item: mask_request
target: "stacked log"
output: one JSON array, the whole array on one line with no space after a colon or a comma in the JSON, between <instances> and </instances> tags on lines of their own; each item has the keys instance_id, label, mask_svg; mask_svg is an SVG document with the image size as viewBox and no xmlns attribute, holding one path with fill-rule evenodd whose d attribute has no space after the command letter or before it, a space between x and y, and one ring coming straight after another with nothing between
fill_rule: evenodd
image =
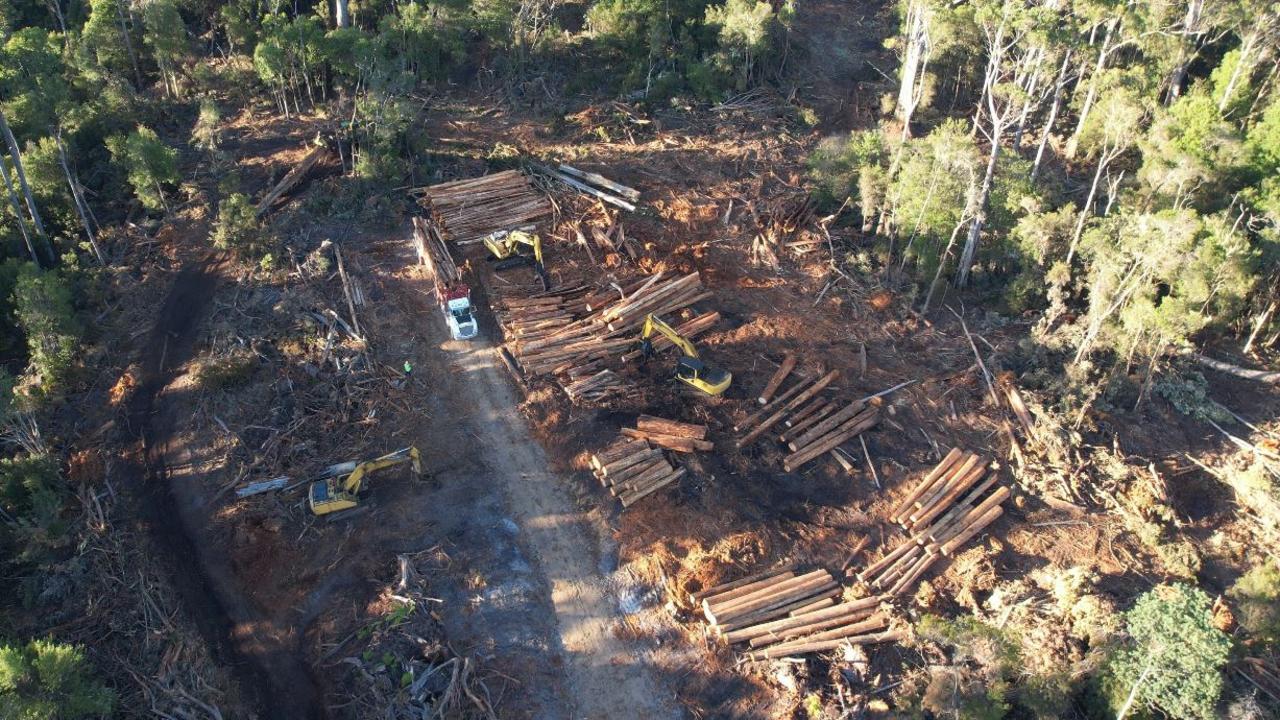
<instances>
[{"instance_id":1,"label":"stacked log","mask_svg":"<svg viewBox=\"0 0 1280 720\"><path fill-rule=\"evenodd\" d=\"M874 426L879 418L878 407L860 400L852 402L834 401L823 397L819 394L838 378L840 372L833 370L816 379L803 378L779 395L772 397L777 387L793 369L795 363L785 360L759 399L765 400L763 407L735 426L735 430L746 432L736 443L739 449L749 446L770 430L781 425L777 437L790 451L783 461L784 471L793 472L814 459L837 452L838 447Z\"/></svg>"},{"instance_id":2,"label":"stacked log","mask_svg":"<svg viewBox=\"0 0 1280 720\"><path fill-rule=\"evenodd\" d=\"M1000 504L1011 495L1009 489L998 484L996 475L990 472L987 458L955 448L950 451L893 510L890 518L907 530L909 537L859 574L859 579L893 595L904 595L941 558L950 556L1004 513Z\"/></svg>"},{"instance_id":3,"label":"stacked log","mask_svg":"<svg viewBox=\"0 0 1280 720\"><path fill-rule=\"evenodd\" d=\"M793 613L801 614L835 605L843 590L833 575L824 568L798 574L794 569L784 569L747 582L740 581L713 588L695 596L713 630L722 636L789 616Z\"/></svg>"},{"instance_id":4,"label":"stacked log","mask_svg":"<svg viewBox=\"0 0 1280 720\"><path fill-rule=\"evenodd\" d=\"M550 199L520 171L508 170L480 177L443 183L420 189L419 203L433 214L453 240L460 242L483 237L493 232L511 229L538 222L553 213Z\"/></svg>"},{"instance_id":5,"label":"stacked log","mask_svg":"<svg viewBox=\"0 0 1280 720\"><path fill-rule=\"evenodd\" d=\"M461 273L437 225L431 220L414 216L412 220L413 228L413 242L420 264L426 266L438 285L448 287L461 280Z\"/></svg>"},{"instance_id":6,"label":"stacked log","mask_svg":"<svg viewBox=\"0 0 1280 720\"><path fill-rule=\"evenodd\" d=\"M578 379L573 379L562 387L566 394L574 404L581 405L590 402L596 403L636 395L637 389L608 368L593 374L588 374Z\"/></svg>"},{"instance_id":7,"label":"stacked log","mask_svg":"<svg viewBox=\"0 0 1280 720\"><path fill-rule=\"evenodd\" d=\"M684 468L673 466L661 448L654 448L647 440L630 438L622 436L612 445L590 457L593 474L610 493L619 498L624 510L642 499L678 481L686 472Z\"/></svg>"},{"instance_id":8,"label":"stacked log","mask_svg":"<svg viewBox=\"0 0 1280 720\"><path fill-rule=\"evenodd\" d=\"M711 296L703 289L697 272L666 280L660 272L625 288L621 294L612 289L589 294L573 305L571 314L585 312L584 316L565 322L563 317L545 316L547 323L535 337L522 336L514 339L510 348L529 375L560 374L595 361L632 351L637 341L631 334L644 320L648 313L673 313ZM702 331L710 327L719 316L713 313L711 319L696 318L682 325Z\"/></svg>"},{"instance_id":9,"label":"stacked log","mask_svg":"<svg viewBox=\"0 0 1280 720\"><path fill-rule=\"evenodd\" d=\"M677 452L711 451L715 447L711 441L706 440L707 426L681 422L642 414L637 419L635 428L622 428L620 432L625 437L640 440L646 440L651 444Z\"/></svg>"},{"instance_id":10,"label":"stacked log","mask_svg":"<svg viewBox=\"0 0 1280 720\"><path fill-rule=\"evenodd\" d=\"M493 303L495 316L508 338L529 342L549 336L585 314L585 297L591 291L588 286L582 285L522 296L500 296Z\"/></svg>"}]
</instances>

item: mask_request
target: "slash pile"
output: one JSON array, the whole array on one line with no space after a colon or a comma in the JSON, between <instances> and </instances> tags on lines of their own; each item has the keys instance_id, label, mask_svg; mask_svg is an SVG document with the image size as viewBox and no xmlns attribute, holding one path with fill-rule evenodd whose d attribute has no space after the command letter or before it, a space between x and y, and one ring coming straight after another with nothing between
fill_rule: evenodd
<instances>
[{"instance_id":1,"label":"slash pile","mask_svg":"<svg viewBox=\"0 0 1280 720\"><path fill-rule=\"evenodd\" d=\"M528 177L518 170L508 170L484 176L443 183L419 189L419 203L433 215L454 241L461 242L482 237L498 230L506 230L537 222L553 213L549 197L530 182Z\"/></svg>"},{"instance_id":2,"label":"slash pile","mask_svg":"<svg viewBox=\"0 0 1280 720\"><path fill-rule=\"evenodd\" d=\"M572 368L566 372L569 382L563 385L563 390L574 404L579 405L589 402L599 403L608 400L637 397L639 393L639 389L608 368L596 372L592 369Z\"/></svg>"},{"instance_id":3,"label":"slash pile","mask_svg":"<svg viewBox=\"0 0 1280 720\"><path fill-rule=\"evenodd\" d=\"M1004 512L1000 505L1010 494L1009 488L997 485L997 475L988 472L989 459L954 448L923 479L893 511L891 518L909 532L909 537L894 549L860 573L859 579L893 595L904 595L939 558L949 556L998 518Z\"/></svg>"},{"instance_id":4,"label":"slash pile","mask_svg":"<svg viewBox=\"0 0 1280 720\"><path fill-rule=\"evenodd\" d=\"M823 398L820 393L839 377L839 370L833 370L814 380L803 378L775 398L769 400L794 366L794 359L786 360L758 398L765 401L764 407L735 425L734 429L745 433L736 443L739 449L745 448L757 440L766 432L782 423L783 427L776 437L791 451L784 459L783 465L785 472L792 472L823 455L835 451L841 443L853 438L875 425L879 417L878 407L863 400L848 402Z\"/></svg>"},{"instance_id":5,"label":"slash pile","mask_svg":"<svg viewBox=\"0 0 1280 720\"><path fill-rule=\"evenodd\" d=\"M879 596L849 601L840 601L843 590L828 570L820 569L801 574L788 568L756 574L693 594L690 600L701 607L712 628L730 645L746 643L750 659L767 659L824 651L846 644L871 644L901 639L901 632L884 632L889 619L877 610L886 597Z\"/></svg>"},{"instance_id":6,"label":"slash pile","mask_svg":"<svg viewBox=\"0 0 1280 720\"><path fill-rule=\"evenodd\" d=\"M643 498L679 480L686 473L685 469L674 467L661 448L652 447L647 440L627 438L623 436L607 448L591 456L590 461L594 475L611 494L619 498L624 509Z\"/></svg>"}]
</instances>

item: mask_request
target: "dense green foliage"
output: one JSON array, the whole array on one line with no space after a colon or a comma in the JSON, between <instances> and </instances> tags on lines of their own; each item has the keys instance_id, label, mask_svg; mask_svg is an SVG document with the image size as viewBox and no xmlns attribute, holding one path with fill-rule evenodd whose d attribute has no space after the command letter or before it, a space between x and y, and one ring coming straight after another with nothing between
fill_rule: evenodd
<instances>
[{"instance_id":1,"label":"dense green foliage","mask_svg":"<svg viewBox=\"0 0 1280 720\"><path fill-rule=\"evenodd\" d=\"M1213 627L1210 621L1210 598L1198 589L1184 585L1164 585L1147 592L1125 616L1130 643L1115 655L1109 666L1114 689L1113 695L1122 705L1131 694L1139 707L1145 705L1158 708L1172 717L1190 720L1217 717L1216 708L1223 686L1221 671L1230 653L1231 641L1223 632Z\"/></svg>"},{"instance_id":2,"label":"dense green foliage","mask_svg":"<svg viewBox=\"0 0 1280 720\"><path fill-rule=\"evenodd\" d=\"M110 716L116 703L115 694L96 679L81 649L45 640L33 640L24 646L0 644L0 715L17 720L72 720Z\"/></svg>"}]
</instances>

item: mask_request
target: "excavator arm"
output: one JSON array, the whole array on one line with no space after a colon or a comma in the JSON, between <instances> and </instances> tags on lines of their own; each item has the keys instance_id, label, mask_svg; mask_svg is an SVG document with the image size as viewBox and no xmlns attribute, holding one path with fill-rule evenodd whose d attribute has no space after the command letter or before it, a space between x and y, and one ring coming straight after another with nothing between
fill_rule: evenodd
<instances>
[{"instance_id":1,"label":"excavator arm","mask_svg":"<svg viewBox=\"0 0 1280 720\"><path fill-rule=\"evenodd\" d=\"M365 462L358 465L355 469L343 482L342 488L344 492L354 495L358 494L361 489L365 476L373 472L407 462L412 462L415 474L421 475L420 453L416 447L411 446Z\"/></svg>"},{"instance_id":2,"label":"excavator arm","mask_svg":"<svg viewBox=\"0 0 1280 720\"><path fill-rule=\"evenodd\" d=\"M686 357L695 358L699 357L696 347L686 338L682 336L666 322L650 313L646 318L641 335L641 340L647 348L651 347L649 343L655 332L662 334L678 348Z\"/></svg>"},{"instance_id":3,"label":"excavator arm","mask_svg":"<svg viewBox=\"0 0 1280 720\"><path fill-rule=\"evenodd\" d=\"M699 359L698 351L691 341L681 335L665 321L652 314L648 314L641 332L641 349L645 356L652 354L652 338L655 333L660 333L681 351L682 357L677 360L675 374L677 379L709 395L720 395L731 385L732 373L706 363Z\"/></svg>"},{"instance_id":4,"label":"excavator arm","mask_svg":"<svg viewBox=\"0 0 1280 720\"><path fill-rule=\"evenodd\" d=\"M513 230L494 233L484 238L483 242L494 258L500 261L496 269L502 269L517 264L531 264L539 278L545 291L551 289L550 278L545 269L541 240L539 235L521 230ZM521 246L531 248L531 255L518 252Z\"/></svg>"}]
</instances>

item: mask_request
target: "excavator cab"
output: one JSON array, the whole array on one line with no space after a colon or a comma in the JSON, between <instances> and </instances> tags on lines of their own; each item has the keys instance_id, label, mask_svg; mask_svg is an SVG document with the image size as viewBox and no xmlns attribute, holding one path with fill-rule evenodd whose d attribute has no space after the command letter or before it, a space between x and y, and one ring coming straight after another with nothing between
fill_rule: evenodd
<instances>
[{"instance_id":1,"label":"excavator cab","mask_svg":"<svg viewBox=\"0 0 1280 720\"><path fill-rule=\"evenodd\" d=\"M494 232L484 238L484 245L489 250L492 259L496 260L495 270L499 271L527 264L533 268L545 291L550 290L551 282L543 261L542 248L540 236L521 230ZM527 252L522 251L527 248Z\"/></svg>"},{"instance_id":2,"label":"excavator cab","mask_svg":"<svg viewBox=\"0 0 1280 720\"><path fill-rule=\"evenodd\" d=\"M683 354L676 362L675 378L709 395L715 396L723 393L732 383L732 373L710 365L700 360L695 346L667 323L653 314L649 314L646 318L641 334L640 349L646 358L654 353L652 338L655 333L660 333L675 345Z\"/></svg>"},{"instance_id":3,"label":"excavator cab","mask_svg":"<svg viewBox=\"0 0 1280 720\"><path fill-rule=\"evenodd\" d=\"M415 476L420 476L422 472L419 450L412 446L357 464L353 462L342 463L328 467L319 479L311 484L308 495L308 504L315 515L324 515L353 508L359 505L358 497L365 478L371 472L411 461Z\"/></svg>"}]
</instances>

